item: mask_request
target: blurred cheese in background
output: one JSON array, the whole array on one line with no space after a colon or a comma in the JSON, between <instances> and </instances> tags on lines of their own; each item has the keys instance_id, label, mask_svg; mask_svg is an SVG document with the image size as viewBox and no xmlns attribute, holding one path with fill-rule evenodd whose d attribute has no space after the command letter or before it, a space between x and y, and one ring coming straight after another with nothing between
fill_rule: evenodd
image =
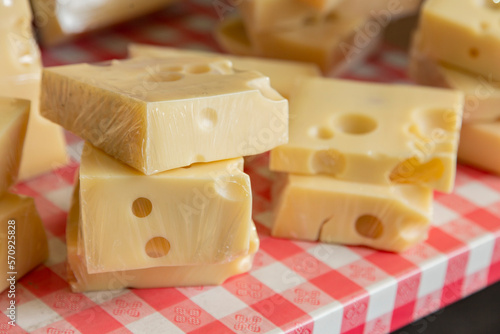
<instances>
[{"instance_id":1,"label":"blurred cheese in background","mask_svg":"<svg viewBox=\"0 0 500 334\"><path fill-rule=\"evenodd\" d=\"M53 45L67 40L73 36L112 25L137 17L150 13L170 4L178 0L89 0L85 1L77 0L67 0L63 1L51 0L31 0L35 18L35 22L39 30L42 43L46 45Z\"/></svg>"},{"instance_id":2,"label":"blurred cheese in background","mask_svg":"<svg viewBox=\"0 0 500 334\"><path fill-rule=\"evenodd\" d=\"M26 99L31 101L31 111L19 175L22 180L50 170L66 162L65 144L62 129L58 126L41 117L39 113L40 80L41 76L41 63L39 50L32 33L31 22L32 18L28 0L17 0L13 1L0 1L0 8L0 62L0 96Z\"/></svg>"}]
</instances>

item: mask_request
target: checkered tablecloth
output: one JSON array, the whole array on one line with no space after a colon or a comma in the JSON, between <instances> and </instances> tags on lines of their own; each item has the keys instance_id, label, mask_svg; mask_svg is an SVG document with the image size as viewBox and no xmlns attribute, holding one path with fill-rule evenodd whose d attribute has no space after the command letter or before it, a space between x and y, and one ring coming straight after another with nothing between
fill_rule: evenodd
<instances>
[{"instance_id":1,"label":"checkered tablecloth","mask_svg":"<svg viewBox=\"0 0 500 334\"><path fill-rule=\"evenodd\" d=\"M459 166L455 192L449 195L437 193L435 197L433 226L427 241L399 255L362 248L275 239L269 236L270 182L272 175L267 168L268 156L264 154L247 160L246 170L251 177L254 194L254 216L262 243L251 272L229 279L223 286L109 291L78 294L71 293L66 278L65 222L82 141L67 132L68 151L71 158L70 165L58 167L55 171L18 185L15 191L34 197L49 237L50 257L47 262L20 280L17 285L18 326L9 328L5 312L0 313L0 332L65 334L76 333L303 333L386 333L427 315L484 287L500 280L500 178L465 166ZM212 1L199 0L180 3L161 12L59 47L43 50L44 65L54 65L126 57L126 44L133 42L218 50L210 31L219 18ZM402 51L385 46L372 57L345 76L350 79L391 82L406 82L405 69L408 60ZM0 297L0 309L6 310L8 299L5 292ZM431 318L425 318L417 324L423 328Z\"/></svg>"}]
</instances>

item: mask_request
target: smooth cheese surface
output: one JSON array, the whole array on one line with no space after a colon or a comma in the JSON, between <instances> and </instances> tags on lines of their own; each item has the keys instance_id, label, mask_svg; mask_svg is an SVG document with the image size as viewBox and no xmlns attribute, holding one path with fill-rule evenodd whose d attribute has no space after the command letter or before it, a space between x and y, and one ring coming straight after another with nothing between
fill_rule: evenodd
<instances>
[{"instance_id":1,"label":"smooth cheese surface","mask_svg":"<svg viewBox=\"0 0 500 334\"><path fill-rule=\"evenodd\" d=\"M457 91L401 85L374 84L332 79L315 78L303 80L301 85L290 99L290 142L271 150L270 169L276 171L306 174L327 174L343 180L384 185L395 184L420 184L445 192L450 192L453 187L456 168L456 158L463 105L463 95Z\"/></svg>"},{"instance_id":2,"label":"smooth cheese surface","mask_svg":"<svg viewBox=\"0 0 500 334\"><path fill-rule=\"evenodd\" d=\"M2 98L0 96L0 153L2 158L0 162L0 196L3 194L17 181L21 160L23 145L24 144L30 109L30 102L26 100Z\"/></svg>"},{"instance_id":3,"label":"smooth cheese surface","mask_svg":"<svg viewBox=\"0 0 500 334\"><path fill-rule=\"evenodd\" d=\"M269 79L258 72L233 70L230 62L219 58L199 56L195 57L116 60L102 64L81 64L43 69L41 111L44 116L85 139L112 156L148 175L200 162L208 162L262 153L287 141L288 102L270 86Z\"/></svg>"},{"instance_id":4,"label":"smooth cheese surface","mask_svg":"<svg viewBox=\"0 0 500 334\"><path fill-rule=\"evenodd\" d=\"M326 176L309 176L288 174L283 176L275 185L273 200L274 204L272 235L278 237L354 245L363 245L387 251L402 251L421 241L426 239L432 212L432 190L426 187L408 185L388 186L380 186L361 183L340 181Z\"/></svg>"},{"instance_id":5,"label":"smooth cheese surface","mask_svg":"<svg viewBox=\"0 0 500 334\"><path fill-rule=\"evenodd\" d=\"M232 62L234 69L250 71L256 70L269 77L271 82L272 87L285 97L289 97L296 81L303 77L317 77L321 75L320 71L316 65L309 63L251 57L245 57L190 50L155 46L143 44L130 44L128 48L130 57L147 57L170 58L196 56L204 56L223 57L228 59Z\"/></svg>"},{"instance_id":6,"label":"smooth cheese surface","mask_svg":"<svg viewBox=\"0 0 500 334\"><path fill-rule=\"evenodd\" d=\"M443 61L464 69L487 77L491 76L494 80L500 80L500 26L498 22L500 18L500 3L496 3L492 0L463 0L458 2L453 0L429 0L424 3L420 21L419 31L421 35L424 52L431 58Z\"/></svg>"},{"instance_id":7,"label":"smooth cheese surface","mask_svg":"<svg viewBox=\"0 0 500 334\"><path fill-rule=\"evenodd\" d=\"M462 162L500 175L500 119L494 122L480 123L467 123L462 126L460 143L458 153L458 159Z\"/></svg>"},{"instance_id":8,"label":"smooth cheese surface","mask_svg":"<svg viewBox=\"0 0 500 334\"><path fill-rule=\"evenodd\" d=\"M0 292L7 288L9 284L7 280L11 275L6 273L16 271L16 280L18 280L27 273L46 260L48 256L48 246L45 231L41 220L36 210L35 204L32 198L7 193L0 197L0 254L1 258L0 263L1 276L0 285ZM10 224L7 222L15 220L15 256L15 268L13 271L7 262L8 258L8 244L9 228Z\"/></svg>"},{"instance_id":9,"label":"smooth cheese surface","mask_svg":"<svg viewBox=\"0 0 500 334\"><path fill-rule=\"evenodd\" d=\"M68 280L73 291L78 292L101 290L112 290L126 288L147 288L213 285L221 284L229 277L246 272L251 268L254 255L259 247L259 241L254 224L250 221L251 231L248 253L237 258L228 263L208 265L207 264L178 266L156 267L134 270L127 270L103 273L90 274L87 269L85 249L78 236L82 224L79 203L79 187L77 183L71 208L68 215L66 233L68 260Z\"/></svg>"},{"instance_id":10,"label":"smooth cheese surface","mask_svg":"<svg viewBox=\"0 0 500 334\"><path fill-rule=\"evenodd\" d=\"M243 172L243 158L195 165L149 176L144 175L86 144L82 156L80 171L80 194L83 237L89 273L136 269L158 266L190 265L227 263L247 253L250 244L252 199L249 176Z\"/></svg>"}]
</instances>

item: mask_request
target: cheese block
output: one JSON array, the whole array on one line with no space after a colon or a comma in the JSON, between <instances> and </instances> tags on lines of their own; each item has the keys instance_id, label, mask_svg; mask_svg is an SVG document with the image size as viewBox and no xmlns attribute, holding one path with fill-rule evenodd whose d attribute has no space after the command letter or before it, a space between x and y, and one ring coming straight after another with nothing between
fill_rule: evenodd
<instances>
[{"instance_id":1,"label":"cheese block","mask_svg":"<svg viewBox=\"0 0 500 334\"><path fill-rule=\"evenodd\" d=\"M222 50L231 54L243 56L252 56L254 52L252 43L248 37L244 23L239 16L234 16L232 17L226 18L216 25L214 36Z\"/></svg>"},{"instance_id":2,"label":"cheese block","mask_svg":"<svg viewBox=\"0 0 500 334\"><path fill-rule=\"evenodd\" d=\"M490 77L486 77L463 70L445 63L439 62L430 58L419 51L418 41L418 36L414 36L409 67L409 74L412 79L418 83L424 85L454 89L462 91L465 95L463 122L490 121L500 118L500 83L494 80Z\"/></svg>"},{"instance_id":3,"label":"cheese block","mask_svg":"<svg viewBox=\"0 0 500 334\"><path fill-rule=\"evenodd\" d=\"M46 117L83 138L112 156L148 175L200 162L207 162L262 153L288 141L288 132L286 127L288 116L288 102L270 86L269 78L255 71L233 71L230 61L211 57L180 58L116 60L102 64L79 64L44 69L42 84L41 113Z\"/></svg>"},{"instance_id":4,"label":"cheese block","mask_svg":"<svg viewBox=\"0 0 500 334\"><path fill-rule=\"evenodd\" d=\"M18 280L31 270L46 260L48 256L48 246L46 237L42 222L36 210L35 204L32 198L7 193L2 195L0 198L0 266L1 277L0 282L0 292L9 287L11 283ZM7 281L12 277L16 279Z\"/></svg>"},{"instance_id":5,"label":"cheese block","mask_svg":"<svg viewBox=\"0 0 500 334\"><path fill-rule=\"evenodd\" d=\"M500 175L500 119L494 122L476 123L466 123L462 126L460 143L458 153L458 159L462 162Z\"/></svg>"},{"instance_id":6,"label":"cheese block","mask_svg":"<svg viewBox=\"0 0 500 334\"><path fill-rule=\"evenodd\" d=\"M0 98L0 152L2 159L0 163L0 196L8 190L17 180L23 147L28 121L30 109L30 102L25 100L16 99Z\"/></svg>"},{"instance_id":7,"label":"cheese block","mask_svg":"<svg viewBox=\"0 0 500 334\"><path fill-rule=\"evenodd\" d=\"M28 0L0 1L0 34L6 38L0 38L0 61L3 65L0 69L0 96L12 97L31 100L31 112L22 158L19 175L21 179L26 179L41 173L46 172L58 166L66 163L65 142L61 128L41 117L39 111L41 64L40 53L32 32L31 23L31 11Z\"/></svg>"},{"instance_id":8,"label":"cheese block","mask_svg":"<svg viewBox=\"0 0 500 334\"><path fill-rule=\"evenodd\" d=\"M432 190L426 187L407 185L385 186L342 181L326 176L312 176L283 174L275 186L272 235L277 237L353 245L363 245L383 250L400 252L421 241L426 239L432 212Z\"/></svg>"},{"instance_id":9,"label":"cheese block","mask_svg":"<svg viewBox=\"0 0 500 334\"><path fill-rule=\"evenodd\" d=\"M308 174L327 174L342 180L383 185L396 184L417 184L424 185L443 192L450 192L453 187L456 168L456 156L463 105L463 96L460 92L434 88L367 83L321 78L303 79L301 86L290 98L290 142L272 150L270 158L270 168L275 171Z\"/></svg>"},{"instance_id":10,"label":"cheese block","mask_svg":"<svg viewBox=\"0 0 500 334\"><path fill-rule=\"evenodd\" d=\"M176 1L174 0L150 0L146 1L134 0L129 0L125 1L119 0L79 1L35 0L31 0L35 17L35 21L40 33L41 40L44 44L53 45L67 40L76 35L86 32L106 27L112 25L159 10Z\"/></svg>"},{"instance_id":11,"label":"cheese block","mask_svg":"<svg viewBox=\"0 0 500 334\"><path fill-rule=\"evenodd\" d=\"M110 157L87 143L83 151L80 170L82 231L89 273L105 272L165 266L227 263L247 253L249 248L252 200L249 176L243 172L243 158L194 165L189 168L181 168L149 176L144 175Z\"/></svg>"},{"instance_id":12,"label":"cheese block","mask_svg":"<svg viewBox=\"0 0 500 334\"><path fill-rule=\"evenodd\" d=\"M500 80L500 27L499 22L500 2L493 0L463 0L459 2L452 0L427 0L423 7L418 31L421 35L423 52L432 59L440 60L450 64L487 77L491 76L493 80Z\"/></svg>"},{"instance_id":13,"label":"cheese block","mask_svg":"<svg viewBox=\"0 0 500 334\"><path fill-rule=\"evenodd\" d=\"M298 0L305 4L319 11L327 11L332 9L339 5L341 3L346 1L344 0ZM352 1L354 0L349 0Z\"/></svg>"},{"instance_id":14,"label":"cheese block","mask_svg":"<svg viewBox=\"0 0 500 334\"><path fill-rule=\"evenodd\" d=\"M156 267L136 270L127 270L103 273L90 274L87 269L86 257L83 245L79 240L78 235L82 224L79 203L79 185L77 184L71 208L68 215L66 233L68 260L68 280L73 292L79 292L99 290L112 290L126 288L149 288L212 285L222 284L229 277L246 272L251 268L254 255L259 247L259 241L254 224L250 221L251 231L249 248L247 253L226 263L220 264L206 264Z\"/></svg>"},{"instance_id":15,"label":"cheese block","mask_svg":"<svg viewBox=\"0 0 500 334\"><path fill-rule=\"evenodd\" d=\"M223 57L231 61L235 69L248 71L251 70L256 70L269 77L272 87L285 97L289 96L297 80L303 77L316 77L321 75L317 66L311 63L307 63L251 57L245 57L229 55L223 55L214 53L199 51L141 44L128 44L129 55L134 58L141 57L146 57L169 58L198 56L215 57Z\"/></svg>"}]
</instances>

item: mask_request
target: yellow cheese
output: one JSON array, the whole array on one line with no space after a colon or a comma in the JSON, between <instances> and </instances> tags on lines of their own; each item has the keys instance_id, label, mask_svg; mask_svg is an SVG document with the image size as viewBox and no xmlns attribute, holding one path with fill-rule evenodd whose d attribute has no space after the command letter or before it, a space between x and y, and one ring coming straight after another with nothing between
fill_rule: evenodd
<instances>
[{"instance_id":1,"label":"yellow cheese","mask_svg":"<svg viewBox=\"0 0 500 334\"><path fill-rule=\"evenodd\" d=\"M456 156L463 105L463 97L460 92L441 89L394 85L352 82L343 80L314 78L303 80L301 86L290 98L290 142L271 151L270 168L275 171L308 174L327 174L342 180L385 185L397 183L421 184L448 193L453 189L456 165Z\"/></svg>"},{"instance_id":2,"label":"yellow cheese","mask_svg":"<svg viewBox=\"0 0 500 334\"><path fill-rule=\"evenodd\" d=\"M345 2L346 0L299 0L300 1L305 4L319 11L331 10L332 9L339 5L341 2ZM354 1L352 0L347 0L348 1ZM369 1L372 2L374 1Z\"/></svg>"},{"instance_id":3,"label":"yellow cheese","mask_svg":"<svg viewBox=\"0 0 500 334\"><path fill-rule=\"evenodd\" d=\"M80 64L43 69L41 109L42 115L68 129L112 156L148 175L198 162L207 162L262 153L287 141L288 102L270 87L269 79L258 72L233 70L229 61L208 57L149 59L144 58L110 62L103 64Z\"/></svg>"},{"instance_id":4,"label":"yellow cheese","mask_svg":"<svg viewBox=\"0 0 500 334\"><path fill-rule=\"evenodd\" d=\"M75 35L102 28L128 20L160 9L174 2L176 0L150 0L146 1L136 0L129 0L125 1L119 0L79 1L37 0L32 0L33 9L35 16L35 21L39 29L41 38L44 44L56 44L66 40Z\"/></svg>"},{"instance_id":5,"label":"yellow cheese","mask_svg":"<svg viewBox=\"0 0 500 334\"><path fill-rule=\"evenodd\" d=\"M497 81L493 81L491 77L485 77L478 74L474 74L441 62L437 62L420 52L417 40L419 38L415 36L410 59L409 74L411 78L420 84L453 89L462 91L465 95L464 113L463 118L464 123L479 121L491 121L500 118L500 83Z\"/></svg>"},{"instance_id":6,"label":"yellow cheese","mask_svg":"<svg viewBox=\"0 0 500 334\"><path fill-rule=\"evenodd\" d=\"M421 241L426 239L431 216L432 204L432 192L429 188L410 185L383 186L341 181L325 176L309 176L288 174L283 176L275 185L273 236L278 237L354 245L364 245L388 251L402 251Z\"/></svg>"},{"instance_id":7,"label":"yellow cheese","mask_svg":"<svg viewBox=\"0 0 500 334\"><path fill-rule=\"evenodd\" d=\"M0 1L0 45L0 87L0 96L12 97L31 100L31 112L19 175L22 180L50 170L59 165L66 163L65 143L62 130L57 126L43 118L39 114L39 106L41 66L40 54L31 29L31 11L28 0L17 0L13 1Z\"/></svg>"},{"instance_id":8,"label":"yellow cheese","mask_svg":"<svg viewBox=\"0 0 500 334\"><path fill-rule=\"evenodd\" d=\"M227 18L216 25L214 36L221 48L225 51L231 54L245 56L252 56L254 52L252 44L248 36L243 22L239 16Z\"/></svg>"},{"instance_id":9,"label":"yellow cheese","mask_svg":"<svg viewBox=\"0 0 500 334\"><path fill-rule=\"evenodd\" d=\"M487 77L491 76L495 80L500 80L500 26L499 21L500 3L496 3L492 0L463 0L458 2L454 0L428 0L424 4L421 16L419 33L421 34L423 51L430 58L440 60L464 69Z\"/></svg>"},{"instance_id":10,"label":"yellow cheese","mask_svg":"<svg viewBox=\"0 0 500 334\"><path fill-rule=\"evenodd\" d=\"M233 64L234 68L241 70L256 70L269 77L271 82L271 86L279 92L283 97L288 97L297 80L302 77L315 77L320 76L319 70L315 64L280 60L267 59L252 57L244 57L229 55L224 55L206 52L155 46L142 44L130 44L128 48L130 56L135 58L140 57L175 58L197 56L204 56L223 57L229 59Z\"/></svg>"},{"instance_id":11,"label":"yellow cheese","mask_svg":"<svg viewBox=\"0 0 500 334\"><path fill-rule=\"evenodd\" d=\"M37 212L33 199L17 195L7 193L0 197L0 264L1 279L0 280L0 292L8 287L11 282L6 280L13 275L18 280L28 272L46 260L48 255L48 246L46 237L42 222ZM9 274L12 272L16 274Z\"/></svg>"},{"instance_id":12,"label":"yellow cheese","mask_svg":"<svg viewBox=\"0 0 500 334\"><path fill-rule=\"evenodd\" d=\"M248 253L251 231L251 218L252 200L249 176L243 172L243 158L194 165L188 168L181 168L149 176L144 175L86 144L83 152L80 170L82 230L89 273L136 269L161 266L225 263Z\"/></svg>"},{"instance_id":13,"label":"yellow cheese","mask_svg":"<svg viewBox=\"0 0 500 334\"><path fill-rule=\"evenodd\" d=\"M227 278L250 270L254 256L259 246L259 240L253 222L250 222L251 229L250 242L248 253L227 263L219 264L208 264L177 266L157 267L134 270L126 270L113 272L90 274L87 269L85 250L78 236L81 226L79 202L79 187L77 183L71 208L68 215L66 234L68 252L68 279L73 292L79 292L97 290L111 290L125 288L148 288L182 286L214 285L223 283ZM126 240L130 240L132 236L128 236Z\"/></svg>"},{"instance_id":14,"label":"yellow cheese","mask_svg":"<svg viewBox=\"0 0 500 334\"><path fill-rule=\"evenodd\" d=\"M16 182L18 175L22 151L28 122L30 107L30 102L25 100L0 98L0 153L1 157L0 168L0 196L4 193Z\"/></svg>"},{"instance_id":15,"label":"yellow cheese","mask_svg":"<svg viewBox=\"0 0 500 334\"><path fill-rule=\"evenodd\" d=\"M462 126L460 143L458 153L458 157L460 161L500 175L500 120L489 123L467 123Z\"/></svg>"}]
</instances>

